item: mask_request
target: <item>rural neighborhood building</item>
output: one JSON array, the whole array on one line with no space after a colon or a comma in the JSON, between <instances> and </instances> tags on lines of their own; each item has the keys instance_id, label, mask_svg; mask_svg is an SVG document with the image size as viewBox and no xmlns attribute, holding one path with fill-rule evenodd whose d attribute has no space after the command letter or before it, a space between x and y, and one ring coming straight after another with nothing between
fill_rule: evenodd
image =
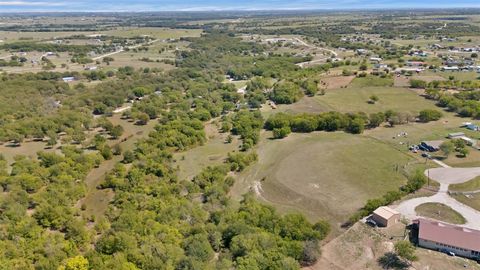
<instances>
[{"instance_id":1,"label":"rural neighborhood building","mask_svg":"<svg viewBox=\"0 0 480 270\"><path fill-rule=\"evenodd\" d=\"M418 245L422 247L434 250L446 252L451 252L459 256L475 259L480 259L480 231L452 225L437 221L429 220L420 218L413 223L418 225Z\"/></svg>"},{"instance_id":2,"label":"rural neighborhood building","mask_svg":"<svg viewBox=\"0 0 480 270\"><path fill-rule=\"evenodd\" d=\"M462 136L458 138L460 139L466 143L467 145L471 146L475 146L477 143L477 141L473 139L466 136Z\"/></svg>"},{"instance_id":3,"label":"rural neighborhood building","mask_svg":"<svg viewBox=\"0 0 480 270\"><path fill-rule=\"evenodd\" d=\"M448 138L450 139L454 139L459 138L465 136L465 133L461 132L455 132L457 133L452 133L448 134Z\"/></svg>"},{"instance_id":4,"label":"rural neighborhood building","mask_svg":"<svg viewBox=\"0 0 480 270\"><path fill-rule=\"evenodd\" d=\"M425 150L431 152L435 152L439 150L440 150L440 145L444 142L441 140L436 140L432 141L424 141L419 145L420 149Z\"/></svg>"},{"instance_id":5,"label":"rural neighborhood building","mask_svg":"<svg viewBox=\"0 0 480 270\"><path fill-rule=\"evenodd\" d=\"M459 67L457 66L450 66L452 67L448 66L445 66L440 69L443 71L458 71L459 69Z\"/></svg>"},{"instance_id":6,"label":"rural neighborhood building","mask_svg":"<svg viewBox=\"0 0 480 270\"><path fill-rule=\"evenodd\" d=\"M475 131L479 131L480 129L480 127L478 125L472 124L471 123L465 126L465 127L470 130Z\"/></svg>"},{"instance_id":7,"label":"rural neighborhood building","mask_svg":"<svg viewBox=\"0 0 480 270\"><path fill-rule=\"evenodd\" d=\"M400 213L386 206L381 206L375 210L370 218L371 219L379 226L384 227L388 227L399 222L400 220Z\"/></svg>"},{"instance_id":8,"label":"rural neighborhood building","mask_svg":"<svg viewBox=\"0 0 480 270\"><path fill-rule=\"evenodd\" d=\"M75 81L75 77L64 77L61 79L65 82L71 82Z\"/></svg>"}]
</instances>

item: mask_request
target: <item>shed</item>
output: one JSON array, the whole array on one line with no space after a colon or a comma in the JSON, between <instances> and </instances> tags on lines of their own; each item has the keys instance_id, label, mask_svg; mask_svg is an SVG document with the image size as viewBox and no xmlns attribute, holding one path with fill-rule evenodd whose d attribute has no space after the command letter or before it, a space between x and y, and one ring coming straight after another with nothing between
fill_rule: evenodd
<instances>
[{"instance_id":1,"label":"shed","mask_svg":"<svg viewBox=\"0 0 480 270\"><path fill-rule=\"evenodd\" d=\"M64 77L61 79L65 82L71 82L75 81L75 77Z\"/></svg>"},{"instance_id":2,"label":"shed","mask_svg":"<svg viewBox=\"0 0 480 270\"><path fill-rule=\"evenodd\" d=\"M454 139L459 138L465 136L465 133L461 132L455 132L457 133L452 133L448 134L448 138L450 139Z\"/></svg>"},{"instance_id":3,"label":"shed","mask_svg":"<svg viewBox=\"0 0 480 270\"><path fill-rule=\"evenodd\" d=\"M388 227L399 222L400 220L400 213L395 210L394 210L389 207L385 206L381 206L375 210L370 218L371 219L377 223L377 225L384 227Z\"/></svg>"}]
</instances>

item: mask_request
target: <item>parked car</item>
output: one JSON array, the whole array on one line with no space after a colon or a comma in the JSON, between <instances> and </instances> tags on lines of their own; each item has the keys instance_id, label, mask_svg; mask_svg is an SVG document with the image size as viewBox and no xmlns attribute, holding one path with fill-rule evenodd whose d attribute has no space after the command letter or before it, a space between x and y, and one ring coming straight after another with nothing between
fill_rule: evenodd
<instances>
[{"instance_id":1,"label":"parked car","mask_svg":"<svg viewBox=\"0 0 480 270\"><path fill-rule=\"evenodd\" d=\"M366 224L367 224L371 226L376 227L378 226L376 222L373 220L369 218L366 220Z\"/></svg>"}]
</instances>

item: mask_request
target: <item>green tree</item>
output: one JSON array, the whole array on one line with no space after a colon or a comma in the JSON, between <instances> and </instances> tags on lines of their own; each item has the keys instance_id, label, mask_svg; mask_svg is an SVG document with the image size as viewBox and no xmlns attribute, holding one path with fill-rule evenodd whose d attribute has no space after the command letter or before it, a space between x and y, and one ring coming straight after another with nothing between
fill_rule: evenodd
<instances>
[{"instance_id":1,"label":"green tree","mask_svg":"<svg viewBox=\"0 0 480 270\"><path fill-rule=\"evenodd\" d=\"M440 145L440 149L444 155L448 157L455 149L455 148L454 144L450 141L446 141Z\"/></svg>"},{"instance_id":2,"label":"green tree","mask_svg":"<svg viewBox=\"0 0 480 270\"><path fill-rule=\"evenodd\" d=\"M87 259L82 256L78 256L71 258L67 259L65 263L58 268L58 270L88 270L89 268L89 263Z\"/></svg>"},{"instance_id":3,"label":"green tree","mask_svg":"<svg viewBox=\"0 0 480 270\"><path fill-rule=\"evenodd\" d=\"M397 242L396 242L394 246L395 251L398 256L408 261L414 261L418 259L416 255L415 254L415 247L407 240L401 240Z\"/></svg>"},{"instance_id":4,"label":"green tree","mask_svg":"<svg viewBox=\"0 0 480 270\"><path fill-rule=\"evenodd\" d=\"M273 138L277 139L281 139L287 137L291 132L291 130L289 126L284 126L286 127L277 128L273 129Z\"/></svg>"}]
</instances>

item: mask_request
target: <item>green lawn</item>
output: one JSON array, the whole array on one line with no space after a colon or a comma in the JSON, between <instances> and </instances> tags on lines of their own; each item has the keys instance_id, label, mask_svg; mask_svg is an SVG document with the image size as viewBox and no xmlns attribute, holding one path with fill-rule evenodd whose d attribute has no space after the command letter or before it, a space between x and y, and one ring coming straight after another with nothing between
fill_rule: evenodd
<instances>
[{"instance_id":1,"label":"green lawn","mask_svg":"<svg viewBox=\"0 0 480 270\"><path fill-rule=\"evenodd\" d=\"M480 194L476 193L478 194L468 195L453 195L451 196L460 202L471 207L472 208L477 209L475 210L480 211Z\"/></svg>"},{"instance_id":2,"label":"green lawn","mask_svg":"<svg viewBox=\"0 0 480 270\"><path fill-rule=\"evenodd\" d=\"M480 190L480 177L477 177L469 181L459 184L453 184L449 186L449 191L466 192Z\"/></svg>"},{"instance_id":3,"label":"green lawn","mask_svg":"<svg viewBox=\"0 0 480 270\"><path fill-rule=\"evenodd\" d=\"M324 96L316 96L315 98L319 105L320 106L332 110L344 112L364 112L369 113L383 111L390 109L396 111L416 113L424 109L438 109L434 104L434 103L419 96L414 92L405 88L387 87L355 87L351 85L346 88L328 90ZM374 104L369 104L368 101L372 95L376 95L380 100Z\"/></svg>"},{"instance_id":4,"label":"green lawn","mask_svg":"<svg viewBox=\"0 0 480 270\"><path fill-rule=\"evenodd\" d=\"M438 203L426 203L420 205L415 208L416 213L421 216L431 218L449 223L454 224L465 224L466 222L465 218L459 213L454 210L450 207L446 205Z\"/></svg>"}]
</instances>

